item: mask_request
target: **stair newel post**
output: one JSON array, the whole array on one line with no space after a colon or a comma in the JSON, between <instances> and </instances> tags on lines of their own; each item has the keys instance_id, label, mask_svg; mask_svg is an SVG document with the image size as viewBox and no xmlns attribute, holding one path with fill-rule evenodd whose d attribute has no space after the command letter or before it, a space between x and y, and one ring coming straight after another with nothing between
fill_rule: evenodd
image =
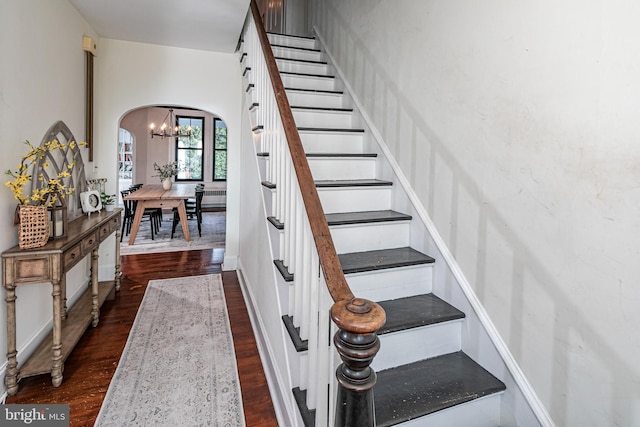
<instances>
[{"instance_id":1,"label":"stair newel post","mask_svg":"<svg viewBox=\"0 0 640 427\"><path fill-rule=\"evenodd\" d=\"M343 363L337 368L336 374L338 385L335 421L334 426L371 427L375 426L375 417L373 388L376 382L376 374L370 366L380 347L377 332L385 323L385 314L383 309L376 303L360 298L354 298L348 301L339 301L334 304L331 310L331 317L339 329L334 338L334 344Z\"/></svg>"}]
</instances>

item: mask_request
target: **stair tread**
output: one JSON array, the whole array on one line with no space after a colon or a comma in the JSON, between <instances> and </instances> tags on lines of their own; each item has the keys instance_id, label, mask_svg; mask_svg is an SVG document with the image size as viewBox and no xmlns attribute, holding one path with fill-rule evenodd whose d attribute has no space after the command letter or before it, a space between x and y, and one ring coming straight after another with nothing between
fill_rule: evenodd
<instances>
[{"instance_id":1,"label":"stair tread","mask_svg":"<svg viewBox=\"0 0 640 427\"><path fill-rule=\"evenodd\" d=\"M331 75L322 74L306 73L297 72L285 71L280 71L281 76L282 75L295 76L305 77L322 78L331 79L335 79L335 76Z\"/></svg>"},{"instance_id":2,"label":"stair tread","mask_svg":"<svg viewBox=\"0 0 640 427\"><path fill-rule=\"evenodd\" d=\"M271 47L297 50L313 52L321 53L321 49L312 48L308 48L293 46L283 45L275 43L271 43Z\"/></svg>"},{"instance_id":3,"label":"stair tread","mask_svg":"<svg viewBox=\"0 0 640 427\"><path fill-rule=\"evenodd\" d=\"M323 188L348 187L358 186L359 187L382 186L391 186L392 182L383 180L375 179L356 179L352 180L318 180L314 181L317 188Z\"/></svg>"},{"instance_id":4,"label":"stair tread","mask_svg":"<svg viewBox=\"0 0 640 427\"><path fill-rule=\"evenodd\" d=\"M298 132L326 132L349 133L363 133L365 129L345 128L337 128L315 127L298 127Z\"/></svg>"},{"instance_id":5,"label":"stair tread","mask_svg":"<svg viewBox=\"0 0 640 427\"><path fill-rule=\"evenodd\" d=\"M409 247L403 247L401 248L385 249L370 251L347 253L338 255L344 274L352 273L372 271L407 266L435 263L433 258L414 249Z\"/></svg>"},{"instance_id":6,"label":"stair tread","mask_svg":"<svg viewBox=\"0 0 640 427\"><path fill-rule=\"evenodd\" d=\"M285 87L286 92L287 91L296 91L312 93L330 94L335 95L342 95L345 93L342 91L337 90L319 89L301 88Z\"/></svg>"},{"instance_id":7,"label":"stair tread","mask_svg":"<svg viewBox=\"0 0 640 427\"><path fill-rule=\"evenodd\" d=\"M344 225L374 223L400 221L407 221L413 218L409 215L404 214L391 210L383 210L379 211L367 211L340 213L326 214L325 217L329 226ZM284 229L284 224L271 215L267 219L272 225L278 229Z\"/></svg>"},{"instance_id":8,"label":"stair tread","mask_svg":"<svg viewBox=\"0 0 640 427\"><path fill-rule=\"evenodd\" d=\"M460 351L377 372L377 382L374 388L376 426L391 426L488 395L504 391L505 385L464 353Z\"/></svg>"},{"instance_id":9,"label":"stair tread","mask_svg":"<svg viewBox=\"0 0 640 427\"><path fill-rule=\"evenodd\" d=\"M306 153L306 157L317 158L342 158L340 157L347 158L373 158L377 157L377 153Z\"/></svg>"},{"instance_id":10,"label":"stair tread","mask_svg":"<svg viewBox=\"0 0 640 427\"><path fill-rule=\"evenodd\" d=\"M377 302L386 311L386 323L377 333L382 334L388 333L455 320L465 318L464 313L433 294L425 294Z\"/></svg>"},{"instance_id":11,"label":"stair tread","mask_svg":"<svg viewBox=\"0 0 640 427\"><path fill-rule=\"evenodd\" d=\"M276 56L274 57L276 61L287 61L299 63L304 63L320 65L328 65L327 61L303 59L293 58L280 57Z\"/></svg>"},{"instance_id":12,"label":"stair tread","mask_svg":"<svg viewBox=\"0 0 640 427\"><path fill-rule=\"evenodd\" d=\"M377 211L367 211L351 212L326 214L325 216L329 225L340 225L357 224L392 221L407 221L412 219L411 216L391 210L379 210Z\"/></svg>"},{"instance_id":13,"label":"stair tread","mask_svg":"<svg viewBox=\"0 0 640 427\"><path fill-rule=\"evenodd\" d=\"M297 39L314 40L315 40L315 36L306 36L291 34L279 33L271 31L266 31L267 35L279 36L284 37Z\"/></svg>"},{"instance_id":14,"label":"stair tread","mask_svg":"<svg viewBox=\"0 0 640 427\"><path fill-rule=\"evenodd\" d=\"M291 106L289 107L293 110L305 110L316 111L337 112L342 112L349 113L353 112L353 108L340 108L324 107L302 106Z\"/></svg>"}]
</instances>

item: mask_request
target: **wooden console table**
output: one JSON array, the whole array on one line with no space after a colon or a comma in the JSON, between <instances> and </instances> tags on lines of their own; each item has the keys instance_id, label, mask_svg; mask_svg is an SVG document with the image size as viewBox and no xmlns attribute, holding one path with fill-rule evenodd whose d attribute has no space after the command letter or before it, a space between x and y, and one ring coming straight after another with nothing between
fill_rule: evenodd
<instances>
[{"instance_id":1,"label":"wooden console table","mask_svg":"<svg viewBox=\"0 0 640 427\"><path fill-rule=\"evenodd\" d=\"M64 362L90 323L94 326L98 325L100 307L114 287L118 291L120 287L120 248L119 243L121 218L121 209L116 209L112 212L101 212L77 218L68 224L67 237L56 240L51 240L43 247L32 249L21 249L17 246L2 253L3 276L6 293L7 341L7 356L8 362L5 383L9 395L15 395L18 390L18 381L22 378L51 372L53 386L57 387L62 383ZM53 330L35 351L33 355L17 369L15 288L19 285L52 282L53 316ZM67 312L66 301L66 273L90 253L91 257L90 286ZM98 282L98 261L99 245L114 232L116 233L115 274L113 281Z\"/></svg>"}]
</instances>

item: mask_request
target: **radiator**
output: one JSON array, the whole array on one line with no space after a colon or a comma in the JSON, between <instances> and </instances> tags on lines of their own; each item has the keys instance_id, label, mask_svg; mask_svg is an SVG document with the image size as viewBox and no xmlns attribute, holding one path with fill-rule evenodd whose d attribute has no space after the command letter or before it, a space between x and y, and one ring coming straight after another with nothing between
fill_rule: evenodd
<instances>
[{"instance_id":1,"label":"radiator","mask_svg":"<svg viewBox=\"0 0 640 427\"><path fill-rule=\"evenodd\" d=\"M203 200L203 204L215 206L226 206L226 189L214 189L216 188L208 189L205 188Z\"/></svg>"},{"instance_id":2,"label":"radiator","mask_svg":"<svg viewBox=\"0 0 640 427\"><path fill-rule=\"evenodd\" d=\"M204 194L205 197L210 196L219 196L226 197L226 189L205 189Z\"/></svg>"}]
</instances>

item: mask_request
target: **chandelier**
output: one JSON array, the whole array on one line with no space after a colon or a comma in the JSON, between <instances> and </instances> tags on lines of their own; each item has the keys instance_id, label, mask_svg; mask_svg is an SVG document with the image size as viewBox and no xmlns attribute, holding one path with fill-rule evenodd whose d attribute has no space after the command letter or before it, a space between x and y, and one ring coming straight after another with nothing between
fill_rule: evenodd
<instances>
[{"instance_id":1,"label":"chandelier","mask_svg":"<svg viewBox=\"0 0 640 427\"><path fill-rule=\"evenodd\" d=\"M184 131L180 129L180 126L178 125L172 108L168 108L169 112L163 121L162 125L158 131L155 131L155 124L153 123L150 124L150 131L151 137L158 136L164 138L187 137L191 137L191 126L187 127Z\"/></svg>"}]
</instances>

